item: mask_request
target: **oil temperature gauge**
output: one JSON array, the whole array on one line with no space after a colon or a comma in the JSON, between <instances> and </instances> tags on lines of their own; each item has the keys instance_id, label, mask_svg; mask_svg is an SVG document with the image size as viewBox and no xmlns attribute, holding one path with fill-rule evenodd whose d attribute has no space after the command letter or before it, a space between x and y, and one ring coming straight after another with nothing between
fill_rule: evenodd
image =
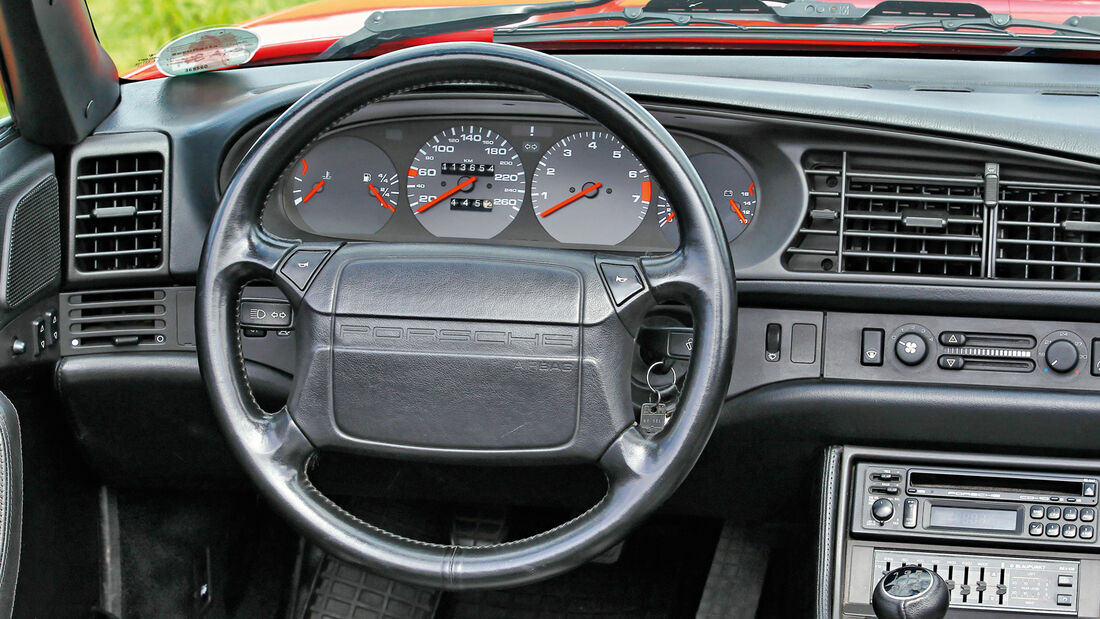
<instances>
[{"instance_id":1,"label":"oil temperature gauge","mask_svg":"<svg viewBox=\"0 0 1100 619\"><path fill-rule=\"evenodd\" d=\"M748 170L737 160L725 153L711 152L696 155L690 158L706 187L712 202L718 213L728 241L733 241L748 227L757 211L758 201L758 188ZM679 246L679 227L676 223L676 213L661 195L658 204L658 224L665 237L674 248Z\"/></svg>"},{"instance_id":2,"label":"oil temperature gauge","mask_svg":"<svg viewBox=\"0 0 1100 619\"><path fill-rule=\"evenodd\" d=\"M323 139L294 164L286 192L290 210L310 229L318 233L333 236L345 235L350 232L361 234L372 234L378 231L395 211L399 192L399 179L392 161L376 144L362 138L346 136Z\"/></svg>"}]
</instances>

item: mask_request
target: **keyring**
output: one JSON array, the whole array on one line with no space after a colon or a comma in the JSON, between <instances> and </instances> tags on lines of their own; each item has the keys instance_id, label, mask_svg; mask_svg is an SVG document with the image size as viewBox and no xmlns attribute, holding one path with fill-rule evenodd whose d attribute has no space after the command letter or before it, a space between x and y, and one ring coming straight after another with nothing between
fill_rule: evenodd
<instances>
[{"instance_id":1,"label":"keyring","mask_svg":"<svg viewBox=\"0 0 1100 619\"><path fill-rule=\"evenodd\" d=\"M654 369L659 366L663 365L663 362L654 362L648 369L646 376L647 385L651 391L657 395L657 404L660 404L661 400L661 392L653 387L650 378ZM671 387L676 388L677 375L674 367L671 367L672 377Z\"/></svg>"}]
</instances>

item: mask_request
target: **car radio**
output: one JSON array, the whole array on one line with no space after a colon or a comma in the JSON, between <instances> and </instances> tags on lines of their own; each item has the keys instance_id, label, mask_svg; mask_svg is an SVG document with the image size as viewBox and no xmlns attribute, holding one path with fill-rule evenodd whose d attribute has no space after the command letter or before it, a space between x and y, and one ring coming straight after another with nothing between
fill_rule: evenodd
<instances>
[{"instance_id":1,"label":"car radio","mask_svg":"<svg viewBox=\"0 0 1100 619\"><path fill-rule=\"evenodd\" d=\"M994 538L1015 542L1081 546L1096 544L1098 479L1093 477L1014 471L861 463L856 466L855 489L851 523L852 533L931 537Z\"/></svg>"}]
</instances>

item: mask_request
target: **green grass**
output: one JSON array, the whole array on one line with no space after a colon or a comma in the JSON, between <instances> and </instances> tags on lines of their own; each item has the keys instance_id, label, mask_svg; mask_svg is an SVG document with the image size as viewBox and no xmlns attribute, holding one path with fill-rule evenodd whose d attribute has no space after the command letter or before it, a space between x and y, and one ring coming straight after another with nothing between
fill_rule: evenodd
<instances>
[{"instance_id":1,"label":"green grass","mask_svg":"<svg viewBox=\"0 0 1100 619\"><path fill-rule=\"evenodd\" d=\"M115 63L120 75L128 72L154 55L164 44L181 35L200 28L236 24L281 9L305 3L308 0L86 0L100 41ZM0 99L0 118L8 115L6 103Z\"/></svg>"},{"instance_id":2,"label":"green grass","mask_svg":"<svg viewBox=\"0 0 1100 619\"><path fill-rule=\"evenodd\" d=\"M200 28L235 24L295 5L304 4L306 0L86 0L101 43L114 60L120 74L124 74L151 57L166 43L183 34Z\"/></svg>"}]
</instances>

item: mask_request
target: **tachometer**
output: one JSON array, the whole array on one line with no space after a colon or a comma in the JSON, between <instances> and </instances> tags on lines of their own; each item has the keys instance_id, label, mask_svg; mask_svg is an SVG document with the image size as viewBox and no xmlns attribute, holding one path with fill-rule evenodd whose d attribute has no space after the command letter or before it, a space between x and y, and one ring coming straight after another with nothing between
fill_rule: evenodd
<instances>
[{"instance_id":1,"label":"tachometer","mask_svg":"<svg viewBox=\"0 0 1100 619\"><path fill-rule=\"evenodd\" d=\"M514 219L523 203L526 187L526 177L521 161L512 147L502 136L491 130L476 126L463 126L448 129L428 140L417 153L408 171L407 193L410 207L424 227L435 236L486 239L496 236Z\"/></svg>"},{"instance_id":2,"label":"tachometer","mask_svg":"<svg viewBox=\"0 0 1100 619\"><path fill-rule=\"evenodd\" d=\"M549 234L560 242L595 245L614 245L623 241L635 231L645 217L653 197L653 186L649 173L633 153L615 136L607 132L586 131L565 137L545 153L533 174L531 191L534 209L540 222Z\"/></svg>"},{"instance_id":3,"label":"tachometer","mask_svg":"<svg viewBox=\"0 0 1100 619\"><path fill-rule=\"evenodd\" d=\"M363 138L340 136L321 140L294 165L286 192L288 199L302 221L314 231L325 234L353 231L364 234L372 234L378 231L395 211L399 190L399 180L392 161L377 145Z\"/></svg>"}]
</instances>

